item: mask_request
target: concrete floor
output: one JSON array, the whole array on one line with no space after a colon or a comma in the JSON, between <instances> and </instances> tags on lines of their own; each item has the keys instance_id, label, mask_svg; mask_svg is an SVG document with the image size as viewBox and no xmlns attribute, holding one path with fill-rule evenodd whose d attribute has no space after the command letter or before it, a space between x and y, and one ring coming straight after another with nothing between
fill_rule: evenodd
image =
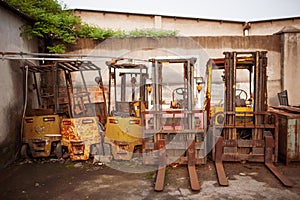
<instances>
[{"instance_id":1,"label":"concrete floor","mask_svg":"<svg viewBox=\"0 0 300 200\"><path fill-rule=\"evenodd\" d=\"M72 162L68 160L42 159L41 160L25 161L16 162L14 165L0 171L0 199L119 199L206 199L237 199L241 200L262 199L268 199L273 200L278 199L300 199L300 162L292 163L287 166L279 163L275 165L295 184L292 188L283 187L279 181L273 176L263 164L259 163L248 163L244 164L236 163L225 163L224 166L230 185L227 187L219 187L213 162L209 161L206 165L197 166L197 171L201 187L200 192L194 192L190 190L187 168L183 166L168 167L166 172L165 189L161 192L155 192L153 187L155 171L150 171L139 173L130 173L118 170L116 166L124 169L125 166L131 168L130 163L123 162L115 163L113 168L106 165L94 164L90 161L78 162Z\"/></svg>"}]
</instances>

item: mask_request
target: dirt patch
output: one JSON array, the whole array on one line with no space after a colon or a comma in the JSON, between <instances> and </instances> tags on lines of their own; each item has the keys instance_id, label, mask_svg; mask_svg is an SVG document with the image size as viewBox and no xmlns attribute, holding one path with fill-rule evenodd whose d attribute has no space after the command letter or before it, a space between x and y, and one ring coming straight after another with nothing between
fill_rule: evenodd
<instances>
[{"instance_id":1,"label":"dirt patch","mask_svg":"<svg viewBox=\"0 0 300 200\"><path fill-rule=\"evenodd\" d=\"M154 192L154 183L155 171L140 173L128 173L114 169L105 165L93 164L92 161L78 162L59 160L44 159L24 162L17 162L13 165L0 171L0 199L268 199L272 200L277 199L300 199L300 162L292 163L287 166L280 164L276 164L279 170L289 178L295 185L291 188L284 187L262 163L248 163L244 164L236 163L225 163L224 165L227 176L229 180L229 187L224 187L219 186L213 161L208 161L206 165L197 166L197 172L201 187L200 192L194 192L190 190L188 171L185 166L181 166L167 167L165 184L165 188L163 192Z\"/></svg>"}]
</instances>

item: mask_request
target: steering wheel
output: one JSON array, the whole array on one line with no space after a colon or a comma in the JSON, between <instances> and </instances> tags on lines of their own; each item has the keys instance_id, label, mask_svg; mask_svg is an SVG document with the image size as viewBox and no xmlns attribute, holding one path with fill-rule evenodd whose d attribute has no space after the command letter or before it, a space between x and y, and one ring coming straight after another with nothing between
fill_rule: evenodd
<instances>
[{"instance_id":1,"label":"steering wheel","mask_svg":"<svg viewBox=\"0 0 300 200\"><path fill-rule=\"evenodd\" d=\"M186 94L186 90L188 89L184 88L176 88L174 91L176 94L184 96Z\"/></svg>"},{"instance_id":2,"label":"steering wheel","mask_svg":"<svg viewBox=\"0 0 300 200\"><path fill-rule=\"evenodd\" d=\"M245 90L241 89L236 89L236 97L240 98L238 99L243 99L241 97L243 93L245 97L244 99L247 100L248 98L247 92Z\"/></svg>"}]
</instances>

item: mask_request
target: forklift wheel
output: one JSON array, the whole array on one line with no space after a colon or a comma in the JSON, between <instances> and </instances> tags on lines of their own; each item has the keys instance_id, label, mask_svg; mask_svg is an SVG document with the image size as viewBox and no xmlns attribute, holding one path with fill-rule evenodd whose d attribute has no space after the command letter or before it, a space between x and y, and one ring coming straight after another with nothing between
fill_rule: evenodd
<instances>
[{"instance_id":1,"label":"forklift wheel","mask_svg":"<svg viewBox=\"0 0 300 200\"><path fill-rule=\"evenodd\" d=\"M60 143L60 142L56 144L55 151L55 156L56 154L57 158L61 159L59 158L62 158L63 154L62 151L62 147Z\"/></svg>"},{"instance_id":2,"label":"forklift wheel","mask_svg":"<svg viewBox=\"0 0 300 200\"><path fill-rule=\"evenodd\" d=\"M19 153L21 153L21 157L25 159L31 158L30 157L30 150L28 145L27 144L23 144L21 148L21 152Z\"/></svg>"}]
</instances>

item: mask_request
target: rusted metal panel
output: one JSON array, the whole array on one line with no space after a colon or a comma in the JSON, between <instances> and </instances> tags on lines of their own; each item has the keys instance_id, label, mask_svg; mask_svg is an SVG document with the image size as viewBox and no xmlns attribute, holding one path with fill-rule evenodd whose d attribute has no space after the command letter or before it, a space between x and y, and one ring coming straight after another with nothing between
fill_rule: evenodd
<instances>
[{"instance_id":1,"label":"rusted metal panel","mask_svg":"<svg viewBox=\"0 0 300 200\"><path fill-rule=\"evenodd\" d=\"M238 147L264 147L264 140L237 140L238 144Z\"/></svg>"},{"instance_id":2,"label":"rusted metal panel","mask_svg":"<svg viewBox=\"0 0 300 200\"><path fill-rule=\"evenodd\" d=\"M287 122L287 155L289 157L292 159L297 156L296 147L297 149L296 144L297 134L296 130L297 124L297 120L295 119L288 119Z\"/></svg>"},{"instance_id":3,"label":"rusted metal panel","mask_svg":"<svg viewBox=\"0 0 300 200\"><path fill-rule=\"evenodd\" d=\"M278 155L279 159L283 161L287 164L293 161L300 161L300 146L299 148L300 140L300 109L296 108L290 108L286 106L282 106L278 107L272 107L271 112L277 115L279 124L278 123L279 128L278 143Z\"/></svg>"},{"instance_id":4,"label":"rusted metal panel","mask_svg":"<svg viewBox=\"0 0 300 200\"><path fill-rule=\"evenodd\" d=\"M67 146L70 156L71 160L87 160L90 155L90 150L92 145L100 144L100 139L99 128L97 124L98 119L95 117L85 117L83 118L78 118L64 119L61 126L62 140L61 139L62 146Z\"/></svg>"},{"instance_id":5,"label":"rusted metal panel","mask_svg":"<svg viewBox=\"0 0 300 200\"><path fill-rule=\"evenodd\" d=\"M263 155L264 153L264 147L260 148L254 147L252 149L253 154L259 154Z\"/></svg>"},{"instance_id":6,"label":"rusted metal panel","mask_svg":"<svg viewBox=\"0 0 300 200\"><path fill-rule=\"evenodd\" d=\"M222 155L222 159L225 161L232 162L247 161L252 162L264 162L264 157L263 153L262 155L254 155L253 153L251 154L242 154L238 153L240 154L234 153L227 153Z\"/></svg>"}]
</instances>

